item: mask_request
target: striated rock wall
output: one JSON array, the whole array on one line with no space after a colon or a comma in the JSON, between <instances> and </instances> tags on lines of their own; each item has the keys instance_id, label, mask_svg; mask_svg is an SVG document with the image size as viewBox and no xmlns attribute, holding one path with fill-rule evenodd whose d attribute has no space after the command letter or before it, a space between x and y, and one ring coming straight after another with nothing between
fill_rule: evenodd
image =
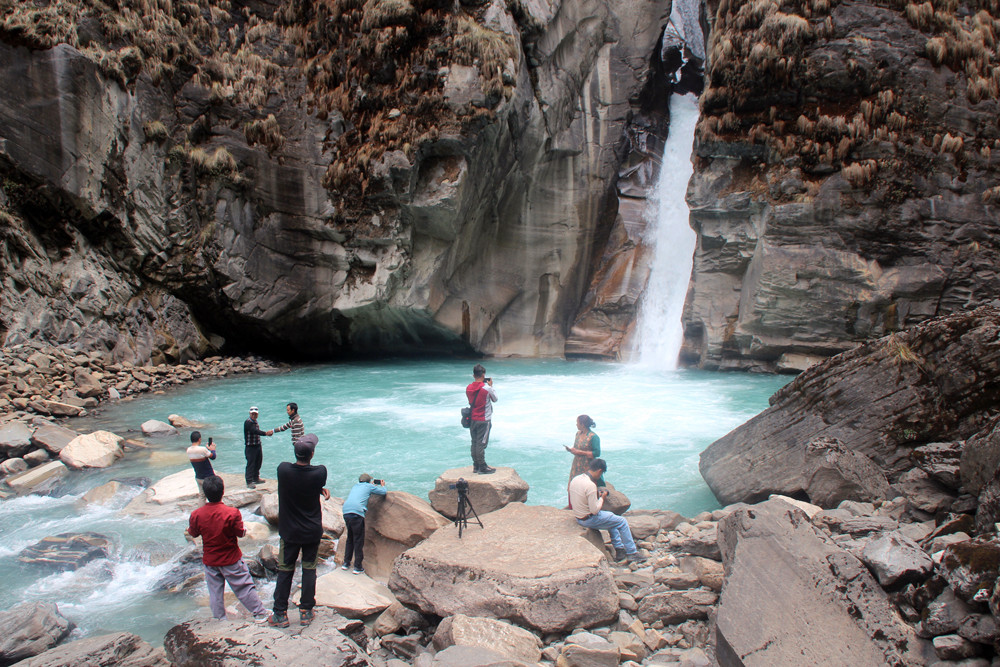
<instances>
[{"instance_id":1,"label":"striated rock wall","mask_svg":"<svg viewBox=\"0 0 1000 667\"><path fill-rule=\"evenodd\" d=\"M685 362L707 368L796 370L869 339L909 327L931 317L962 311L994 300L998 285L998 150L1000 146L996 36L1000 23L996 4L963 1L926 3L807 0L734 3L724 0L716 5L696 149L696 167L688 198L698 238L691 289L684 314Z\"/></svg>"},{"instance_id":2,"label":"striated rock wall","mask_svg":"<svg viewBox=\"0 0 1000 667\"><path fill-rule=\"evenodd\" d=\"M617 3L600 0L458 3L341 0L319 5L291 0L273 3L148 1L142 14L71 1L9 12L0 33L0 121L0 334L9 345L32 338L104 353L113 361L145 362L182 361L228 345L282 355L321 357L391 351L474 350L490 354L561 355L589 277L595 246L616 210L611 184L624 159L628 123L669 9L669 2Z\"/></svg>"}]
</instances>

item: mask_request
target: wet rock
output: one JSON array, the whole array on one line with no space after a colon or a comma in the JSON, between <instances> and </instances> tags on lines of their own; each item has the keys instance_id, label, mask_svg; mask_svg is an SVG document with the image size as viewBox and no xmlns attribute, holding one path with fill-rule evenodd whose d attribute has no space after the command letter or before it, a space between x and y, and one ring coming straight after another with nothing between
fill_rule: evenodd
<instances>
[{"instance_id":1,"label":"wet rock","mask_svg":"<svg viewBox=\"0 0 1000 667\"><path fill-rule=\"evenodd\" d=\"M151 437L160 437L178 435L177 429L167 423L157 420L147 420L141 424L141 430L144 435Z\"/></svg>"},{"instance_id":2,"label":"wet rock","mask_svg":"<svg viewBox=\"0 0 1000 667\"><path fill-rule=\"evenodd\" d=\"M277 572L278 566L278 548L273 545L263 545L258 553L258 559L265 568L273 572Z\"/></svg>"},{"instance_id":3,"label":"wet rock","mask_svg":"<svg viewBox=\"0 0 1000 667\"><path fill-rule=\"evenodd\" d=\"M44 538L36 544L26 548L18 554L18 560L23 563L28 563L60 570L75 570L95 559L108 558L111 541L108 537L97 533L86 532L82 533L65 533Z\"/></svg>"},{"instance_id":4,"label":"wet rock","mask_svg":"<svg viewBox=\"0 0 1000 667\"><path fill-rule=\"evenodd\" d=\"M110 634L91 637L56 646L32 658L19 662L17 667L80 667L84 665L88 667L171 667L162 648L154 648L136 635L124 632Z\"/></svg>"},{"instance_id":5,"label":"wet rock","mask_svg":"<svg viewBox=\"0 0 1000 667\"><path fill-rule=\"evenodd\" d=\"M0 452L5 458L14 457L20 457L32 449L31 436L31 431L24 424L19 421L12 421L0 426Z\"/></svg>"},{"instance_id":6,"label":"wet rock","mask_svg":"<svg viewBox=\"0 0 1000 667\"><path fill-rule=\"evenodd\" d=\"M58 453L60 458L69 468L103 468L111 465L124 455L123 443L124 439L108 431L96 431L90 434L77 436Z\"/></svg>"},{"instance_id":7,"label":"wet rock","mask_svg":"<svg viewBox=\"0 0 1000 667\"><path fill-rule=\"evenodd\" d=\"M327 610L317 608L314 621L309 627L283 630L255 624L251 622L202 620L191 621L171 628L164 638L164 650L173 667L202 667L206 665L252 664L258 667L288 667L292 665L312 665L328 667L362 667L367 662L354 643L340 631L346 627L342 618Z\"/></svg>"},{"instance_id":8,"label":"wet rock","mask_svg":"<svg viewBox=\"0 0 1000 667\"><path fill-rule=\"evenodd\" d=\"M200 496L193 471L189 468L160 479L129 502L122 511L127 514L146 517L157 517L174 515L178 512L188 512L201 504ZM270 481L260 485L255 490L246 488L242 474L216 473L223 479L225 487L223 502L231 507L246 507L258 502L263 495L274 492L276 482Z\"/></svg>"},{"instance_id":9,"label":"wet rock","mask_svg":"<svg viewBox=\"0 0 1000 667\"><path fill-rule=\"evenodd\" d=\"M472 617L460 614L444 618L439 625L433 637L434 648L439 651L451 646L459 645L485 648L497 651L509 658L529 663L536 663L541 659L540 642L534 634L504 621L488 618Z\"/></svg>"},{"instance_id":10,"label":"wet rock","mask_svg":"<svg viewBox=\"0 0 1000 667\"><path fill-rule=\"evenodd\" d=\"M244 521L244 526L246 531L245 540L252 542L259 542L268 540L271 536L272 532L268 524L257 521Z\"/></svg>"},{"instance_id":11,"label":"wet rock","mask_svg":"<svg viewBox=\"0 0 1000 667\"><path fill-rule=\"evenodd\" d=\"M361 619L383 611L397 601L390 590L383 585L367 576L357 576L338 568L333 571L318 578L316 592L317 605L330 607L346 618Z\"/></svg>"},{"instance_id":12,"label":"wet rock","mask_svg":"<svg viewBox=\"0 0 1000 667\"><path fill-rule=\"evenodd\" d=\"M546 632L565 632L575 627L596 625L614 620L618 611L617 588L602 550L588 539L589 532L579 527L568 512L541 506L527 506L516 503L482 517L484 528L470 525L459 540L456 530L448 528L437 531L421 543L405 552L395 561L388 585L401 602L427 613L448 616L458 614L515 620L522 626Z\"/></svg>"},{"instance_id":13,"label":"wet rock","mask_svg":"<svg viewBox=\"0 0 1000 667\"><path fill-rule=\"evenodd\" d=\"M901 620L884 592L858 559L834 545L810 523L804 513L774 500L735 511L719 523L719 541L727 575L717 610L716 637L720 664L732 664L753 652L755 664L881 664L885 663L924 664L931 649Z\"/></svg>"},{"instance_id":14,"label":"wet rock","mask_svg":"<svg viewBox=\"0 0 1000 667\"><path fill-rule=\"evenodd\" d=\"M60 614L56 605L48 602L24 602L0 613L0 663L7 665L41 654L62 641L76 626Z\"/></svg>"},{"instance_id":15,"label":"wet rock","mask_svg":"<svg viewBox=\"0 0 1000 667\"><path fill-rule=\"evenodd\" d=\"M472 466L445 470L435 481L435 489L428 494L431 505L437 512L451 519L455 518L458 505L458 494L456 489L452 488L460 479L465 479L468 484L467 498L478 514L482 515L499 509L513 502L523 502L527 501L528 485L512 467L498 467L495 473L488 475L475 475L472 471Z\"/></svg>"},{"instance_id":16,"label":"wet rock","mask_svg":"<svg viewBox=\"0 0 1000 667\"><path fill-rule=\"evenodd\" d=\"M188 419L180 415L174 414L168 415L168 421L170 425L176 428L183 428L200 429L207 428L209 424L206 424Z\"/></svg>"},{"instance_id":17,"label":"wet rock","mask_svg":"<svg viewBox=\"0 0 1000 667\"><path fill-rule=\"evenodd\" d=\"M49 424L37 427L31 436L31 442L36 446L43 448L53 455L58 456L62 449L74 439L80 435L78 432L53 424Z\"/></svg>"},{"instance_id":18,"label":"wet rock","mask_svg":"<svg viewBox=\"0 0 1000 667\"><path fill-rule=\"evenodd\" d=\"M896 532L891 532L880 535L869 541L861 551L860 558L876 576L880 584L887 588L911 582L919 582L927 578L934 570L933 560L916 543Z\"/></svg>"},{"instance_id":19,"label":"wet rock","mask_svg":"<svg viewBox=\"0 0 1000 667\"><path fill-rule=\"evenodd\" d=\"M68 468L60 461L51 461L19 474L9 477L3 481L19 495L24 495L30 493L46 493L55 488L68 473Z\"/></svg>"},{"instance_id":20,"label":"wet rock","mask_svg":"<svg viewBox=\"0 0 1000 667\"><path fill-rule=\"evenodd\" d=\"M106 505L110 504L127 488L125 484L115 481L110 482L90 490L83 495L76 503L76 507L83 508L89 505Z\"/></svg>"}]
</instances>

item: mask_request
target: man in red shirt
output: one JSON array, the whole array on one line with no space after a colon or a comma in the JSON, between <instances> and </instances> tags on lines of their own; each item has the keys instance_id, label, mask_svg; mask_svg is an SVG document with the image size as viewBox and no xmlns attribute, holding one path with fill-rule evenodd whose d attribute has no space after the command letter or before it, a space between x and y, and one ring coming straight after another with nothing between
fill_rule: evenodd
<instances>
[{"instance_id":1,"label":"man in red shirt","mask_svg":"<svg viewBox=\"0 0 1000 667\"><path fill-rule=\"evenodd\" d=\"M488 444L491 427L492 403L497 401L497 394L493 387L493 379L486 376L486 369L480 364L476 364L473 370L474 381L467 386L466 396L471 408L471 455L473 462L473 473L478 474L488 474L495 473L496 469L487 465L485 458L485 450Z\"/></svg>"},{"instance_id":2,"label":"man in red shirt","mask_svg":"<svg viewBox=\"0 0 1000 667\"><path fill-rule=\"evenodd\" d=\"M203 479L203 488L208 503L194 511L190 516L188 532L192 537L202 537L203 549L203 561L211 611L215 619L225 619L224 588L227 582L239 600L252 614L256 622L263 623L267 618L267 612L260 600L252 578L244 561L236 538L246 535L240 511L221 502L224 491L224 482L220 477L213 475Z\"/></svg>"}]
</instances>

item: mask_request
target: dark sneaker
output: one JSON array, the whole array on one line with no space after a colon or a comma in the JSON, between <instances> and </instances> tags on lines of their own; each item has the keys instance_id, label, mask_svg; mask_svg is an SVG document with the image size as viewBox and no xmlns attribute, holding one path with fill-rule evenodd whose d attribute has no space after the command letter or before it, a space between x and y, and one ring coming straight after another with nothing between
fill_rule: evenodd
<instances>
[{"instance_id":1,"label":"dark sneaker","mask_svg":"<svg viewBox=\"0 0 1000 667\"><path fill-rule=\"evenodd\" d=\"M351 566L350 567L350 563L344 563L341 567L342 570L349 570Z\"/></svg>"},{"instance_id":2,"label":"dark sneaker","mask_svg":"<svg viewBox=\"0 0 1000 667\"><path fill-rule=\"evenodd\" d=\"M352 571L354 575L360 575L365 573L363 572L365 572L363 568L356 568Z\"/></svg>"},{"instance_id":3,"label":"dark sneaker","mask_svg":"<svg viewBox=\"0 0 1000 667\"><path fill-rule=\"evenodd\" d=\"M488 466L484 466L479 469L479 470L477 474L491 474L497 471L496 470L496 469L492 467Z\"/></svg>"},{"instance_id":4,"label":"dark sneaker","mask_svg":"<svg viewBox=\"0 0 1000 667\"><path fill-rule=\"evenodd\" d=\"M257 484L264 484L266 483L265 480L258 478L253 481Z\"/></svg>"},{"instance_id":5,"label":"dark sneaker","mask_svg":"<svg viewBox=\"0 0 1000 667\"><path fill-rule=\"evenodd\" d=\"M267 619L267 624L272 627L283 628L288 628L290 624L286 613L273 612Z\"/></svg>"},{"instance_id":6,"label":"dark sneaker","mask_svg":"<svg viewBox=\"0 0 1000 667\"><path fill-rule=\"evenodd\" d=\"M626 559L627 555L625 550L622 548L615 548L615 552L614 559L615 562L621 562Z\"/></svg>"},{"instance_id":7,"label":"dark sneaker","mask_svg":"<svg viewBox=\"0 0 1000 667\"><path fill-rule=\"evenodd\" d=\"M306 626L310 625L313 620L315 615L313 609L301 609L300 612L300 626Z\"/></svg>"},{"instance_id":8,"label":"dark sneaker","mask_svg":"<svg viewBox=\"0 0 1000 667\"><path fill-rule=\"evenodd\" d=\"M644 562L648 559L637 551L627 555L628 562L633 563L640 563Z\"/></svg>"}]
</instances>

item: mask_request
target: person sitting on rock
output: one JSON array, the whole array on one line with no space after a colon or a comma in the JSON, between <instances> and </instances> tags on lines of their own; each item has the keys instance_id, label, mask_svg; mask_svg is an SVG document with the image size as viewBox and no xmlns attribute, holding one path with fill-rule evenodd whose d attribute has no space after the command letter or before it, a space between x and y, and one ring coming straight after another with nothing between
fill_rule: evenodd
<instances>
[{"instance_id":1,"label":"person sitting on rock","mask_svg":"<svg viewBox=\"0 0 1000 667\"><path fill-rule=\"evenodd\" d=\"M642 562L647 559L638 552L626 519L602 509L608 491L607 487L598 488L597 483L607 469L607 463L601 458L594 458L589 462L586 472L574 477L569 486L570 507L579 525L591 529L608 531L615 550L615 561L619 562L627 558L629 562Z\"/></svg>"},{"instance_id":2,"label":"person sitting on rock","mask_svg":"<svg viewBox=\"0 0 1000 667\"><path fill-rule=\"evenodd\" d=\"M202 558L209 595L209 605L214 618L226 619L224 590L226 582L240 601L253 616L256 622L261 623L266 621L268 614L258 595L254 582L242 557L237 538L245 536L246 532L240 511L221 502L224 492L224 481L215 474L204 478L203 487L208 503L191 513L187 533L194 538L201 537L203 548Z\"/></svg>"},{"instance_id":3,"label":"person sitting on rock","mask_svg":"<svg viewBox=\"0 0 1000 667\"><path fill-rule=\"evenodd\" d=\"M216 459L216 448L210 437L208 447L201 445L201 435L199 431L193 431L190 436L191 442L191 446L187 448L186 453L194 471L196 481L203 504L207 498L203 488L203 481L214 474L214 470L210 460Z\"/></svg>"},{"instance_id":4,"label":"person sitting on rock","mask_svg":"<svg viewBox=\"0 0 1000 667\"><path fill-rule=\"evenodd\" d=\"M347 533L346 549L342 569L347 571L353 562L355 575L364 574L363 563L364 554L363 550L365 535L365 518L369 499L372 494L382 496L387 494L384 480L373 480L369 474L361 474L358 482L350 491L343 505L343 512Z\"/></svg>"},{"instance_id":5,"label":"person sitting on rock","mask_svg":"<svg viewBox=\"0 0 1000 667\"><path fill-rule=\"evenodd\" d=\"M286 430L291 429L291 440L293 447L298 440L304 435L304 424L298 413L298 407L296 402L291 402L286 405L286 412L290 419L287 423L270 430L266 435L271 436L276 432L280 432Z\"/></svg>"}]
</instances>

